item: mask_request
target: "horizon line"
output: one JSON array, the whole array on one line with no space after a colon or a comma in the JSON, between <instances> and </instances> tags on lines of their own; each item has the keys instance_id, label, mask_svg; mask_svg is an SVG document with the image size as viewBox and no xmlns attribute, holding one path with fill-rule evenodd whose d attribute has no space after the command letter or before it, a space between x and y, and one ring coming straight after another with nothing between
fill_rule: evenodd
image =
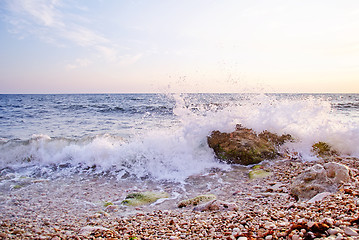
<instances>
[{"instance_id":1,"label":"horizon line","mask_svg":"<svg viewBox=\"0 0 359 240\"><path fill-rule=\"evenodd\" d=\"M91 95L116 94L359 94L359 91L358 93L354 92L78 92L68 93L64 92L62 93L0 93L0 95Z\"/></svg>"}]
</instances>

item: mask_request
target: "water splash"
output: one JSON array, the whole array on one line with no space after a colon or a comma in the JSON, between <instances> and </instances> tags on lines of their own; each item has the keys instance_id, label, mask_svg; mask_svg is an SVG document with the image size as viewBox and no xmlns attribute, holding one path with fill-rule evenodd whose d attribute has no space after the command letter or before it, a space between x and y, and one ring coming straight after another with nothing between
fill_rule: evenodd
<instances>
[{"instance_id":1,"label":"water splash","mask_svg":"<svg viewBox=\"0 0 359 240\"><path fill-rule=\"evenodd\" d=\"M35 174L43 176L65 175L80 171L97 174L109 174L119 178L133 177L140 178L149 178L158 180L183 181L190 176L207 172L212 168L229 168L216 160L212 151L207 145L207 136L214 130L229 132L233 131L238 123L259 132L266 130L279 134L291 134L297 141L286 146L292 150L300 153L306 160L312 159L311 146L316 142L323 141L331 145L342 154L359 156L359 129L358 118L344 114L340 109L333 107L333 102L325 98L307 95L295 95L291 96L262 94L175 94L167 96L166 102L161 97L161 104L167 104L166 109L173 109L173 114L157 115L152 118L153 112L146 112L142 115L131 115L140 126L133 124L129 131L136 128L135 134L107 134L87 135L79 138L51 137L47 135L33 135L29 140L11 140L3 138L0 143L0 169L10 168L16 171L26 171L28 175Z\"/></svg>"}]
</instances>

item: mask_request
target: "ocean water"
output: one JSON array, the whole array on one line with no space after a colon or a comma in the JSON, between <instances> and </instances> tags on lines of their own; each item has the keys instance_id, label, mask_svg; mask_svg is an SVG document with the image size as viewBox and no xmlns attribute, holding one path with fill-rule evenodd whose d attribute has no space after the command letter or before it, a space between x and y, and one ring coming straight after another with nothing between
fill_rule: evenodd
<instances>
[{"instance_id":1,"label":"ocean water","mask_svg":"<svg viewBox=\"0 0 359 240\"><path fill-rule=\"evenodd\" d=\"M192 176L209 173L215 169L225 171L231 167L218 161L207 144L207 136L214 130L229 132L235 129L237 123L260 132L266 130L280 134L290 134L297 140L284 146L299 154L304 161L311 161L316 159L311 150L312 144L319 141L327 142L343 155L359 157L359 94L87 94L47 95L0 95L0 183L15 176L47 179L64 178L77 174L87 174L91 176L104 176L121 181L130 179L159 181L182 182Z\"/></svg>"}]
</instances>

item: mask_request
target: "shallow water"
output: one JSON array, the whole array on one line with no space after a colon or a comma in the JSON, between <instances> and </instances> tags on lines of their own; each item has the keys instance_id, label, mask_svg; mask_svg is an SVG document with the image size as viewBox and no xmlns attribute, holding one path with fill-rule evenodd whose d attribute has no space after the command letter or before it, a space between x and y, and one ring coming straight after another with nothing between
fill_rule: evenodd
<instances>
[{"instance_id":1,"label":"shallow water","mask_svg":"<svg viewBox=\"0 0 359 240\"><path fill-rule=\"evenodd\" d=\"M239 189L243 190L245 183L249 181L248 176L249 167L234 166L226 171L214 169L210 172L202 175L194 175L187 178L185 182L181 183L169 181L154 181L150 179L145 180L133 179L119 180L109 176L103 176L97 177L93 175L83 174L73 174L67 178L46 179L30 178L16 178L8 179L5 184L2 180L0 202L0 210L2 219L35 219L42 224L51 219L52 224L57 221L57 224L62 225L62 221L67 220L69 225L77 226L86 225L85 219L99 218L105 216L112 219L129 215L157 210L173 210L178 209L177 205L180 200L191 198L203 194L214 194L219 199L230 201L238 197L237 193ZM136 192L144 192L144 191L167 192L170 197L161 199L149 205L145 205L134 207L121 204L128 194ZM115 211L108 211L106 207L106 203L114 204L117 207Z\"/></svg>"}]
</instances>

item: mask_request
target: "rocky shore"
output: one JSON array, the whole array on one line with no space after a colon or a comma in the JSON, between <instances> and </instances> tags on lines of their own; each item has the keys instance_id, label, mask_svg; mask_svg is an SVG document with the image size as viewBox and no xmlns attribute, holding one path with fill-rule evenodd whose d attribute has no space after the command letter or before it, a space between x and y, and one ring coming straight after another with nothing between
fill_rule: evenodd
<instances>
[{"instance_id":1,"label":"rocky shore","mask_svg":"<svg viewBox=\"0 0 359 240\"><path fill-rule=\"evenodd\" d=\"M320 142L313 145L313 153L318 157L316 161L304 161L299 154L291 153L280 148L286 141L295 141L289 134L280 136L266 131L258 133L238 125L233 133L222 133L215 130L208 138L208 143L220 161L230 164L227 169L213 169L207 174L191 176L183 183L166 182L147 179L126 179L122 180L107 176L92 174L73 174L68 177L39 179L20 176L1 169L0 202L0 239L193 239L296 239L359 239L359 158L341 156L326 143Z\"/></svg>"},{"instance_id":2,"label":"rocky shore","mask_svg":"<svg viewBox=\"0 0 359 240\"><path fill-rule=\"evenodd\" d=\"M249 179L248 174L251 168L238 167L228 171L220 171L201 176L196 176L188 180L188 185L197 184L197 188L179 197L141 206L122 206L120 202L98 203L105 198L115 200L125 199L126 190L119 193L116 189L130 189L130 187L118 185L114 182L102 185L98 183L80 184L82 180L76 179L67 187L56 188L55 184L65 184L58 181L37 182L21 189L13 190L1 196L0 219L0 239L194 239L359 239L359 185L357 180L359 173L359 162L357 158L347 157L331 157L312 162L306 162L290 159L282 159L265 163L261 167L268 170L273 174L261 178ZM351 181L346 182L316 199L301 200L291 193L292 184L305 170L319 164L323 164L336 162L346 166L351 170ZM178 208L178 202L187 198L196 196L200 190L204 193L216 195L216 201L222 203L221 208L201 208L190 206ZM167 186L166 191L173 195L174 186ZM225 207L224 203L229 203L236 207ZM201 187L210 182L210 188Z\"/></svg>"}]
</instances>

